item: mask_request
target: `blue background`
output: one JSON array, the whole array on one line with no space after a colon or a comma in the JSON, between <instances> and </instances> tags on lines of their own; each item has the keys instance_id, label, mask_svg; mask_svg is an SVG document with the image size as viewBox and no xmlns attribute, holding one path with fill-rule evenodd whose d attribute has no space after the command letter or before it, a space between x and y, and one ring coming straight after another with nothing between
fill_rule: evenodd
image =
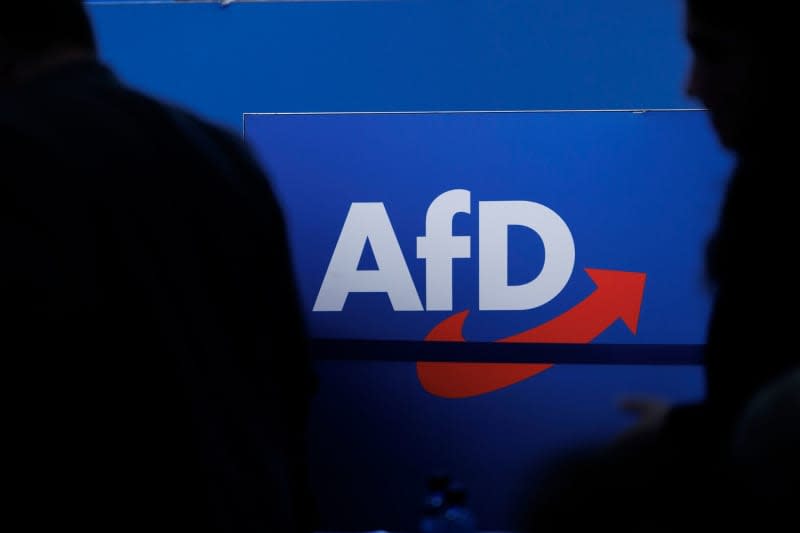
<instances>
[{"instance_id":1,"label":"blue background","mask_svg":"<svg viewBox=\"0 0 800 533\"><path fill-rule=\"evenodd\" d=\"M99 3L90 7L104 58L131 84L196 111L240 133L243 112L553 109L671 109L693 107L681 91L689 58L682 36L680 0L591 0L568 2L557 0L412 0L391 2L311 2L240 4L224 8L208 3ZM562 365L514 387L474 399L454 401L433 398L419 388L412 363L325 361L317 364L321 383L312 418L312 474L325 529L413 528L418 515L424 477L435 468L446 468L468 485L480 526L485 529L507 528L517 524L524 503L553 453L575 444L602 441L628 425L631 420L615 409L615 402L622 394L646 392L678 402L703 396L702 372L695 366ZM720 175L698 183L690 203L693 208L714 204L723 186ZM682 241L661 240L657 246L669 248L675 256L696 257L697 249ZM709 136L708 126L699 121L692 136ZM488 190L473 190L473 201L490 198ZM429 192L421 195L419 210L433 198ZM577 242L578 253L588 253L584 242Z\"/></svg>"},{"instance_id":2,"label":"blue background","mask_svg":"<svg viewBox=\"0 0 800 533\"><path fill-rule=\"evenodd\" d=\"M287 215L304 305L314 337L420 340L440 321L464 308L472 312L464 330L467 340L491 341L526 330L560 315L588 297L595 288L584 267L647 273L647 280L636 337L619 321L596 340L603 343L702 344L710 304L703 282L703 251L717 214L718 187L730 169L730 161L707 128L704 111L614 112L570 112L331 114L247 114L245 136L271 175ZM425 302L425 260L416 258L416 237L425 234L426 211L435 197L453 188L471 191L471 212L454 217L454 235L470 235L471 257L454 260L452 311L394 312L386 293L350 293L341 312L311 312L351 202L383 202L424 306ZM576 259L571 281L553 301L530 311L478 311L478 247L479 201L534 200L554 210L568 225L575 241ZM544 260L544 248L536 233L514 226L509 233L509 284L525 283L538 275ZM362 255L362 268L375 269L369 246Z\"/></svg>"}]
</instances>

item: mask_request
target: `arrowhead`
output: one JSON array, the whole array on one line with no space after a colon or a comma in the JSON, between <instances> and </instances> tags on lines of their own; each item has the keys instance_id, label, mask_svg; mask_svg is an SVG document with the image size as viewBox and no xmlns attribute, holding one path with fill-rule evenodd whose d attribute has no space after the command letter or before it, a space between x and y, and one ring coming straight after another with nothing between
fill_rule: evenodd
<instances>
[{"instance_id":1,"label":"arrowhead","mask_svg":"<svg viewBox=\"0 0 800 533\"><path fill-rule=\"evenodd\" d=\"M637 330L646 277L646 273L629 272L586 268L585 270L598 287L598 294L602 294L608 305L613 306L613 309L634 335Z\"/></svg>"}]
</instances>

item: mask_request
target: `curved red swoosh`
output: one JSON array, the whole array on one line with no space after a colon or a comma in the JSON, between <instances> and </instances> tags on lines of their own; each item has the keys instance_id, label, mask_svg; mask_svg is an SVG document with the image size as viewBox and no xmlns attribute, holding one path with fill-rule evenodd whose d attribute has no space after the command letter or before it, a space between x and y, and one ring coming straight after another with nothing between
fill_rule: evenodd
<instances>
[{"instance_id":1,"label":"curved red swoosh","mask_svg":"<svg viewBox=\"0 0 800 533\"><path fill-rule=\"evenodd\" d=\"M517 334L501 339L495 342L538 343L570 343L581 344L591 342L618 319L622 319L632 333L636 333L646 277L644 273L628 272L586 268L586 272L598 287L585 299L561 315L543 324ZM552 364L449 363L417 362L417 373L420 383L427 392L443 398L465 398L483 394L507 387L549 369ZM454 341L465 342L462 331L469 311L461 311L438 324L427 334L425 341Z\"/></svg>"}]
</instances>

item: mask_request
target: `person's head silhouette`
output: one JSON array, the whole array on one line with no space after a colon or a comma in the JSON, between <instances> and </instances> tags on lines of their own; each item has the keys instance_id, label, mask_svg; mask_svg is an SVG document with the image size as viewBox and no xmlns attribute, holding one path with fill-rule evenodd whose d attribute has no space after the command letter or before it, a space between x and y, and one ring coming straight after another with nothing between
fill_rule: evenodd
<instances>
[{"instance_id":1,"label":"person's head silhouette","mask_svg":"<svg viewBox=\"0 0 800 533\"><path fill-rule=\"evenodd\" d=\"M96 50L94 34L82 1L78 0L60 0L56 2L15 2L3 7L3 15L0 19L0 87L23 81L51 63L79 55L94 55Z\"/></svg>"},{"instance_id":2,"label":"person's head silhouette","mask_svg":"<svg viewBox=\"0 0 800 533\"><path fill-rule=\"evenodd\" d=\"M687 92L707 108L720 141L723 145L739 154L745 153L764 140L764 130L773 110L764 109L768 105L773 106L781 103L780 92L786 88L781 78L787 75L781 67L781 57L787 52L781 41L785 38L783 24L770 10L756 6L752 3L711 0L686 0L686 36L693 53L692 63L687 82Z\"/></svg>"}]
</instances>

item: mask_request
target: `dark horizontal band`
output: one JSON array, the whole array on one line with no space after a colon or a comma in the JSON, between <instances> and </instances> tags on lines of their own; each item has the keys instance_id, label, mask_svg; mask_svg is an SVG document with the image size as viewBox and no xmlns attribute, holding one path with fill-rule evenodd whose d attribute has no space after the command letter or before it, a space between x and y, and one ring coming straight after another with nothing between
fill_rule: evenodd
<instances>
[{"instance_id":1,"label":"dark horizontal band","mask_svg":"<svg viewBox=\"0 0 800 533\"><path fill-rule=\"evenodd\" d=\"M312 355L317 360L348 360L410 362L420 361L435 362L545 363L563 364L673 365L697 365L702 363L703 344L572 344L465 342L333 339L313 339L311 343Z\"/></svg>"}]
</instances>

